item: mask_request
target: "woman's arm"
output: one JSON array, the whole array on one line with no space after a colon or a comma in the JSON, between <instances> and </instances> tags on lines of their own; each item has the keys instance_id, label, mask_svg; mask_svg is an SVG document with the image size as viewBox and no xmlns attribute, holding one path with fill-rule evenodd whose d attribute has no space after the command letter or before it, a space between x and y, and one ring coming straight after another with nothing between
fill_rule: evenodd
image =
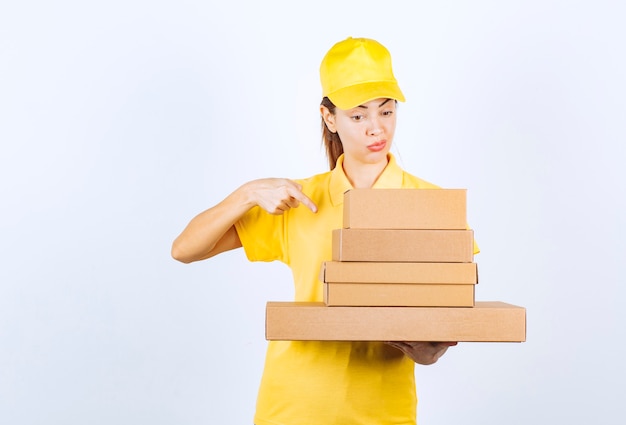
<instances>
[{"instance_id":1,"label":"woman's arm","mask_svg":"<svg viewBox=\"0 0 626 425\"><path fill-rule=\"evenodd\" d=\"M179 236L174 240L171 251L172 258L185 263L189 263L209 258L222 252L241 247L241 243L234 225L246 212L255 206L259 206L271 214L281 214L290 209L298 207L301 202L315 213L318 208L302 191L301 185L289 179L282 179L271 178L251 181L241 186L216 205L193 218Z\"/></svg>"}]
</instances>

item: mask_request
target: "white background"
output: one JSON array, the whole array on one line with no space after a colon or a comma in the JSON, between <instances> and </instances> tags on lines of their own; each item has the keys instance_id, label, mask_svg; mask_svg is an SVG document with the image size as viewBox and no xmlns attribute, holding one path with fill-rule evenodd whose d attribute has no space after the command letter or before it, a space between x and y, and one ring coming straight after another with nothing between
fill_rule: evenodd
<instances>
[{"instance_id":1,"label":"white background","mask_svg":"<svg viewBox=\"0 0 626 425\"><path fill-rule=\"evenodd\" d=\"M400 106L394 153L405 170L442 186L468 189L469 218L480 246L478 300L499 300L527 307L529 340L521 344L464 343L450 350L436 365L416 368L420 424L623 424L625 258L626 105L625 8L617 1L321 1L304 3L284 1L30 1L2 2L0 15L0 423L13 425L134 424L251 424L264 355L264 307L267 300L290 300L293 293L289 271L281 264L248 263L241 249L202 263L183 265L169 258L171 242L193 215L211 206L248 179L270 176L305 177L328 169L320 143L318 65L328 47L347 36L367 36L383 42L393 54L396 75L408 101Z\"/></svg>"}]
</instances>

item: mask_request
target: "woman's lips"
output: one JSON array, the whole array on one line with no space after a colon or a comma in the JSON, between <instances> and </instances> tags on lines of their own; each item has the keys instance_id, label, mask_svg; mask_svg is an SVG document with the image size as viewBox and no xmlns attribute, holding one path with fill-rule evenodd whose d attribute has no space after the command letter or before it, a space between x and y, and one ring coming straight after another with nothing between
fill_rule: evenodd
<instances>
[{"instance_id":1,"label":"woman's lips","mask_svg":"<svg viewBox=\"0 0 626 425\"><path fill-rule=\"evenodd\" d=\"M382 141L376 142L367 146L368 149L373 152L378 152L384 149L386 145L386 141L384 140Z\"/></svg>"}]
</instances>

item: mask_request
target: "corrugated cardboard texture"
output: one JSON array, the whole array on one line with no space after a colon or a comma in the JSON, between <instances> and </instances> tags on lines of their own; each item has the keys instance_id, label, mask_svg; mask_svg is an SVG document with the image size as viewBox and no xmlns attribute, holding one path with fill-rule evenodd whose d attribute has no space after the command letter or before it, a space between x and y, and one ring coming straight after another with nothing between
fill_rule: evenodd
<instances>
[{"instance_id":1,"label":"corrugated cardboard texture","mask_svg":"<svg viewBox=\"0 0 626 425\"><path fill-rule=\"evenodd\" d=\"M373 229L334 229L332 236L332 261L410 262L473 262L473 230L395 230Z\"/></svg>"},{"instance_id":2,"label":"corrugated cardboard texture","mask_svg":"<svg viewBox=\"0 0 626 425\"><path fill-rule=\"evenodd\" d=\"M324 303L328 306L403 306L426 307L474 307L474 284L464 284L460 285L450 284L406 284L384 283L324 283Z\"/></svg>"},{"instance_id":3,"label":"corrugated cardboard texture","mask_svg":"<svg viewBox=\"0 0 626 425\"><path fill-rule=\"evenodd\" d=\"M476 284L478 280L477 263L454 263L378 262L349 262L327 261L322 264L320 275L320 281L328 283L413 283L436 284Z\"/></svg>"},{"instance_id":4,"label":"corrugated cardboard texture","mask_svg":"<svg viewBox=\"0 0 626 425\"><path fill-rule=\"evenodd\" d=\"M526 337L526 310L521 307L497 301L490 302L477 301L474 308L402 307L328 307L321 303L268 302L266 308L266 340L313 340L346 341L431 341L524 342Z\"/></svg>"},{"instance_id":5,"label":"corrugated cardboard texture","mask_svg":"<svg viewBox=\"0 0 626 425\"><path fill-rule=\"evenodd\" d=\"M352 189L344 193L343 222L343 228L396 229L466 229L467 225L466 214L466 189Z\"/></svg>"}]
</instances>

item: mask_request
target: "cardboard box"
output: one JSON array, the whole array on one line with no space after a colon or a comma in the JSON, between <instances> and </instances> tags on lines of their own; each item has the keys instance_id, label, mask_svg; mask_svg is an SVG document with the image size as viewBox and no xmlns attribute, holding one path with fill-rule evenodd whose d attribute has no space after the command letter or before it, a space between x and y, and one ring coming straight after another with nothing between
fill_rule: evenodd
<instances>
[{"instance_id":1,"label":"cardboard box","mask_svg":"<svg viewBox=\"0 0 626 425\"><path fill-rule=\"evenodd\" d=\"M436 263L414 262L350 262L328 261L323 263L320 272L320 281L327 283L412 283L435 284L474 284L478 283L477 263Z\"/></svg>"},{"instance_id":2,"label":"cardboard box","mask_svg":"<svg viewBox=\"0 0 626 425\"><path fill-rule=\"evenodd\" d=\"M425 307L474 307L475 284L436 284L370 283L324 283L324 303L328 306L402 306Z\"/></svg>"},{"instance_id":3,"label":"cardboard box","mask_svg":"<svg viewBox=\"0 0 626 425\"><path fill-rule=\"evenodd\" d=\"M477 301L474 308L402 307L328 307L321 303L268 302L266 306L266 340L364 341L413 341L522 342L526 340L526 312L525 308L497 301Z\"/></svg>"},{"instance_id":4,"label":"cardboard box","mask_svg":"<svg viewBox=\"0 0 626 425\"><path fill-rule=\"evenodd\" d=\"M343 221L343 228L396 229L455 229L462 230L467 228L466 209L466 189L352 189L344 192Z\"/></svg>"},{"instance_id":5,"label":"cardboard box","mask_svg":"<svg viewBox=\"0 0 626 425\"><path fill-rule=\"evenodd\" d=\"M473 230L399 230L377 229L334 229L332 236L332 261L392 262L473 262Z\"/></svg>"}]
</instances>

